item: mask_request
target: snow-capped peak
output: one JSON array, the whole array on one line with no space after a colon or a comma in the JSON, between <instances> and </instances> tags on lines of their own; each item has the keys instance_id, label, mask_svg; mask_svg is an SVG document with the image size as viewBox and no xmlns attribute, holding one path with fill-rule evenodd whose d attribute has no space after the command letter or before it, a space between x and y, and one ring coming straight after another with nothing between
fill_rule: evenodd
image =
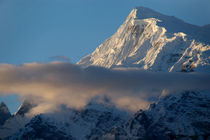
<instances>
[{"instance_id":1,"label":"snow-capped peak","mask_svg":"<svg viewBox=\"0 0 210 140\"><path fill-rule=\"evenodd\" d=\"M185 29L189 27L189 30L192 31L198 30L196 26L188 24L174 17L164 15L146 8L141 7L133 9L129 15L126 20L120 27L116 33L108 39L102 44L91 54L85 57L77 63L85 67L92 65L100 66L108 68L123 67L135 67L146 70L153 71L164 71L168 72L175 71L210 71L209 58L209 54L210 46L203 43L198 42L191 38L194 36Z\"/></svg>"}]
</instances>

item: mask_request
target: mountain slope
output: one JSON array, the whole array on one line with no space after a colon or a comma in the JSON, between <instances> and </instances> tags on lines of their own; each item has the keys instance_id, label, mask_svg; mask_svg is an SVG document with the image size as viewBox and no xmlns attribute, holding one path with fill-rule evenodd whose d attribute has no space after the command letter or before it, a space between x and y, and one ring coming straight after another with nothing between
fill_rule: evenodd
<instances>
[{"instance_id":1,"label":"mountain slope","mask_svg":"<svg viewBox=\"0 0 210 140\"><path fill-rule=\"evenodd\" d=\"M123 127L119 128L115 128L102 136L105 140L106 139L111 137L116 140L120 137L120 140L130 139L134 140L141 139L155 140L186 139L205 139L210 138L210 128L209 130L210 122L210 97L209 92L182 91L184 92L179 93L168 96L161 97L159 101L155 104L151 104L150 108L147 110L141 110L136 113L133 118L130 119Z\"/></svg>"},{"instance_id":2,"label":"mountain slope","mask_svg":"<svg viewBox=\"0 0 210 140\"><path fill-rule=\"evenodd\" d=\"M85 67L92 65L100 66L108 68L123 67L135 67L151 71L199 71L209 71L210 69L209 63L210 47L209 45L204 45L204 44L191 39L190 35L180 32L174 32L177 31L182 31L182 29L188 29L194 32L197 27L186 23L174 17L168 17L153 11L149 9L140 7L133 10L118 30L112 37L108 39L102 44L91 54L85 57L77 63Z\"/></svg>"},{"instance_id":3,"label":"mountain slope","mask_svg":"<svg viewBox=\"0 0 210 140\"><path fill-rule=\"evenodd\" d=\"M23 116L27 113L29 113L29 112L32 108L36 106L35 102L34 104L30 99L30 101L28 100L24 100L23 102L16 113L15 114L15 115L19 115Z\"/></svg>"},{"instance_id":4,"label":"mountain slope","mask_svg":"<svg viewBox=\"0 0 210 140\"><path fill-rule=\"evenodd\" d=\"M133 67L155 72L159 71L164 72L210 72L210 45L208 45L210 40L210 34L208 29L209 25L200 27L188 24L174 17L166 16L164 15L144 7L134 8L126 20L116 33L102 44L91 54L85 57L77 63L83 66L87 67L92 65L106 67L106 68ZM134 115L123 127L115 127L111 130L96 138L97 139L129 140L146 139L150 140L193 139L205 139L210 138L210 134L208 126L210 125L210 103L209 91L181 91L171 95L163 96L147 110L141 110Z\"/></svg>"},{"instance_id":5,"label":"mountain slope","mask_svg":"<svg viewBox=\"0 0 210 140\"><path fill-rule=\"evenodd\" d=\"M5 139L13 140L15 139L24 140L28 140L30 135L30 139L57 139L76 140L93 139L112 129L112 127L116 126L120 126L121 124L125 123L128 118L127 112L122 111L114 107L112 103L107 100L100 102L102 101L91 101L84 109L78 110L66 108L65 106L62 106L61 109L52 113L48 113L37 115L31 119L31 121L23 127L20 131L13 135Z\"/></svg>"},{"instance_id":6,"label":"mountain slope","mask_svg":"<svg viewBox=\"0 0 210 140\"><path fill-rule=\"evenodd\" d=\"M210 44L210 30L205 30L209 25L202 26L198 26L187 23L182 20L179 19L173 16L168 16L160 13L148 8L142 7L138 7L135 9L138 9L137 15L138 19L140 19L155 18L160 20L163 22L158 22L157 24L158 26L166 28L167 32L172 33L182 32L186 34L192 38L197 40L198 41L205 42L209 44ZM202 30L203 34L200 33Z\"/></svg>"},{"instance_id":7,"label":"mountain slope","mask_svg":"<svg viewBox=\"0 0 210 140\"><path fill-rule=\"evenodd\" d=\"M10 116L10 117L6 119L4 125L0 126L0 139L3 138L10 136L14 134L20 130L22 128L32 119L32 116L31 116L26 115L32 108L36 106L32 101L26 100L23 101L23 102L16 113L15 114Z\"/></svg>"},{"instance_id":8,"label":"mountain slope","mask_svg":"<svg viewBox=\"0 0 210 140\"><path fill-rule=\"evenodd\" d=\"M11 116L10 112L9 111L9 110L5 104L6 103L1 102L0 105L0 126L4 124L6 120L10 118Z\"/></svg>"}]
</instances>

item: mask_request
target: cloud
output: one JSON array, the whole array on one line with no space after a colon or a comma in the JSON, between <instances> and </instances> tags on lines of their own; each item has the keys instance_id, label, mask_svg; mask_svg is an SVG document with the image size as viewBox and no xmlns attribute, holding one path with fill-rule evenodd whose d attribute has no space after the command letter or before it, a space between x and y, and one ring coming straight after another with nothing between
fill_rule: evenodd
<instances>
[{"instance_id":1,"label":"cloud","mask_svg":"<svg viewBox=\"0 0 210 140\"><path fill-rule=\"evenodd\" d=\"M66 56L56 55L57 56L53 56L48 59L59 61L63 61L68 62L70 61L70 58Z\"/></svg>"},{"instance_id":2,"label":"cloud","mask_svg":"<svg viewBox=\"0 0 210 140\"><path fill-rule=\"evenodd\" d=\"M202 73L157 73L149 72L138 70L132 70L126 69L122 70L101 68L92 66L84 69L77 65L69 63L56 62L46 64L34 63L24 64L20 66L17 66L5 64L1 64L0 69L0 93L7 95L12 93L16 93L25 98L31 98L43 106L38 108L48 110L61 104L65 104L70 107L81 107L87 104L90 99L96 96L109 96L118 106L133 109L138 109L144 107L149 104L149 98L158 97L163 89L174 90L209 90L210 80L210 75Z\"/></svg>"}]
</instances>

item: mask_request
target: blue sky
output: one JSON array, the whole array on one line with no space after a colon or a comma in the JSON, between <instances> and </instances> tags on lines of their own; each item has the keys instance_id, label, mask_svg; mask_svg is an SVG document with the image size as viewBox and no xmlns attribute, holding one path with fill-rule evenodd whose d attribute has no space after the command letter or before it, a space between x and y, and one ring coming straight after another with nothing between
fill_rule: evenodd
<instances>
[{"instance_id":1,"label":"blue sky","mask_svg":"<svg viewBox=\"0 0 210 140\"><path fill-rule=\"evenodd\" d=\"M210 0L178 0L174 1L168 0L17 0L0 0L0 63L19 64L31 62L47 62L52 61L51 57L58 56L62 56L69 57L71 62L75 63L80 59L93 51L94 49L115 32L125 19L131 10L136 6L145 6L165 14L168 15L172 15L180 18L187 22L198 25L210 24ZM0 101L4 101L8 104L12 113L18 108L17 96L13 96L7 97L0 97Z\"/></svg>"}]
</instances>

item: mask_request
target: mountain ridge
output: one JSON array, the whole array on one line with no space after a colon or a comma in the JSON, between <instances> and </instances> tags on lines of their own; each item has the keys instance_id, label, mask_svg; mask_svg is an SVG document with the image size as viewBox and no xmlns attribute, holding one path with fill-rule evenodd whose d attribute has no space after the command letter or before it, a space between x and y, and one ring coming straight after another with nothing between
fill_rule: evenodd
<instances>
[{"instance_id":1,"label":"mountain ridge","mask_svg":"<svg viewBox=\"0 0 210 140\"><path fill-rule=\"evenodd\" d=\"M209 42L210 36L210 30L206 30L205 32L206 36L208 33L208 36L207 37L203 36L201 36L206 38L201 38L196 34L203 28L209 27L209 24L204 25L202 26L196 25L189 23L185 22L185 21L174 16L168 16L156 11L149 8L140 6L140 7L133 8L138 10L137 15L138 19L156 18L160 20L162 20L162 22L160 22L156 25L160 26L165 27L168 32L176 33L179 32L183 32L189 36L189 35L194 39L198 39L197 41L205 42L209 44L210 44L210 40Z\"/></svg>"},{"instance_id":2,"label":"mountain ridge","mask_svg":"<svg viewBox=\"0 0 210 140\"><path fill-rule=\"evenodd\" d=\"M210 46L200 42L195 41L195 40L188 36L188 34L181 32L168 32L165 26L159 26L158 23L168 26L169 22L170 23L176 24L177 18L172 17L172 19L170 22L170 17L154 12L158 16L151 16L151 12L154 15L152 10L143 8L144 9L133 9L126 19L126 20L120 27L117 32L108 39L103 42L94 52L81 59L77 64L87 67L92 65L106 67L106 68L125 67L134 67L146 70L153 71L163 71L167 72L180 71L184 71L188 72L193 71L203 71L207 72L210 70L208 57L210 53ZM141 17L141 11L146 11L143 15L142 20ZM183 22L184 28L189 25L184 23ZM179 28L183 26L177 24ZM160 16L160 19L156 18Z\"/></svg>"}]
</instances>

